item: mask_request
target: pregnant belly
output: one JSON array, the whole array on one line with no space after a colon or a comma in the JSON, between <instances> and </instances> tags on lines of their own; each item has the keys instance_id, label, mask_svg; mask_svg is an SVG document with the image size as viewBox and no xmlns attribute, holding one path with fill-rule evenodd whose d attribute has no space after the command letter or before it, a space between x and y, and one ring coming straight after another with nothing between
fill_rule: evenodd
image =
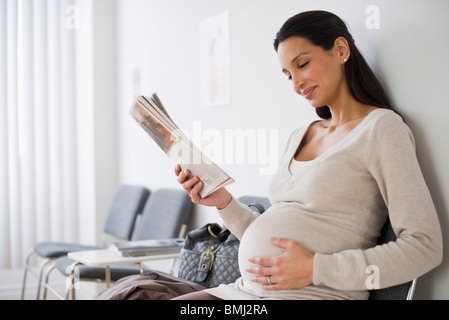
<instances>
[{"instance_id":1,"label":"pregnant belly","mask_svg":"<svg viewBox=\"0 0 449 320\"><path fill-rule=\"evenodd\" d=\"M249 279L255 275L246 272L244 268L254 265L247 260L251 257L258 256L268 257L281 255L286 249L276 247L270 243L270 237L276 237L290 239L298 242L312 252L322 251L328 251L326 238L323 234L323 221L317 223L320 218L317 214L308 212L295 207L291 205L278 205L272 207L254 221L246 230L241 240L239 252L239 265L243 280L244 286L252 291L257 292L261 290L261 285L254 283Z\"/></svg>"}]
</instances>

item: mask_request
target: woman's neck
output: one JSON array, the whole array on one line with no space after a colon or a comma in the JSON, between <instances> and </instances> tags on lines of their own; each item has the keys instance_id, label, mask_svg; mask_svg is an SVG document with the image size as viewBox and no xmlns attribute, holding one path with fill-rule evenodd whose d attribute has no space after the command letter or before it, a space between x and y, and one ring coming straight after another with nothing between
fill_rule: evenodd
<instances>
[{"instance_id":1,"label":"woman's neck","mask_svg":"<svg viewBox=\"0 0 449 320\"><path fill-rule=\"evenodd\" d=\"M376 107L371 106L363 104L355 100L349 92L349 90L343 93L332 103L328 106L331 112L331 118L326 120L323 125L330 127L337 128L351 122L359 120L363 118L376 108Z\"/></svg>"}]
</instances>

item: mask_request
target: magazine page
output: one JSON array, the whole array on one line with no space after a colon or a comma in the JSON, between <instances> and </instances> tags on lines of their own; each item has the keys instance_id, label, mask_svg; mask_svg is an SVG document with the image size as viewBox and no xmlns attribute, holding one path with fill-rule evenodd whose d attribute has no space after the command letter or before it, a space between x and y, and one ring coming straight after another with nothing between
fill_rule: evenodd
<instances>
[{"instance_id":1,"label":"magazine page","mask_svg":"<svg viewBox=\"0 0 449 320\"><path fill-rule=\"evenodd\" d=\"M170 117L160 101L157 95L155 93L150 97L141 96L136 100L143 105L146 110L150 113L164 126L170 131L175 131L180 129L177 126Z\"/></svg>"},{"instance_id":2,"label":"magazine page","mask_svg":"<svg viewBox=\"0 0 449 320\"><path fill-rule=\"evenodd\" d=\"M205 197L218 189L235 181L225 172L202 153L176 125L169 116L167 111L163 106L158 96L155 93L150 97L139 96L134 102L130 111L130 114L136 121L169 157L175 164L180 164L183 170L188 169L191 171L191 175L199 177L203 181L203 186L199 193L201 197Z\"/></svg>"},{"instance_id":3,"label":"magazine page","mask_svg":"<svg viewBox=\"0 0 449 320\"><path fill-rule=\"evenodd\" d=\"M196 148L190 141L178 136L178 139L172 144L171 148L167 154L174 163L179 163L183 170L187 169L191 172L190 177L198 175L203 183L203 186L199 193L202 198L203 198L219 188L234 182L235 181L226 174L221 168L214 163Z\"/></svg>"},{"instance_id":4,"label":"magazine page","mask_svg":"<svg viewBox=\"0 0 449 320\"><path fill-rule=\"evenodd\" d=\"M124 250L147 249L161 249L169 247L178 247L184 245L185 239L181 238L170 238L166 239L151 239L145 240L129 241L125 241L114 243L115 246L120 250Z\"/></svg>"},{"instance_id":5,"label":"magazine page","mask_svg":"<svg viewBox=\"0 0 449 320\"><path fill-rule=\"evenodd\" d=\"M173 120L171 119L169 115L159 98L157 94L155 93L153 93L153 94L150 101L160 109L170 121L174 124Z\"/></svg>"},{"instance_id":6,"label":"magazine page","mask_svg":"<svg viewBox=\"0 0 449 320\"><path fill-rule=\"evenodd\" d=\"M113 252L122 256L138 256L155 254L168 253L172 253L179 252L185 243L185 239L179 238L170 238L168 239L155 239L135 241L127 241L114 243L110 245L110 248Z\"/></svg>"},{"instance_id":7,"label":"magazine page","mask_svg":"<svg viewBox=\"0 0 449 320\"><path fill-rule=\"evenodd\" d=\"M166 154L174 143L171 132L156 118L140 103L137 100L130 112L131 115L144 130L159 146Z\"/></svg>"}]
</instances>

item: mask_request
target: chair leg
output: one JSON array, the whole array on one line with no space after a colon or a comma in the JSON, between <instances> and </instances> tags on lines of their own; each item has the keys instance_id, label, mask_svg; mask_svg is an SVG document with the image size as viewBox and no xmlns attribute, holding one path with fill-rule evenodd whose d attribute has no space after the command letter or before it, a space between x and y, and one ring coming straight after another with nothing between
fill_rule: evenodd
<instances>
[{"instance_id":1,"label":"chair leg","mask_svg":"<svg viewBox=\"0 0 449 320\"><path fill-rule=\"evenodd\" d=\"M22 286L21 300L24 300L26 283L27 275L29 268L29 262L31 257L35 252L34 248L31 248L27 253L26 257L26 261L24 269L23 283Z\"/></svg>"},{"instance_id":2,"label":"chair leg","mask_svg":"<svg viewBox=\"0 0 449 320\"><path fill-rule=\"evenodd\" d=\"M39 272L37 273L31 268L30 264L30 260L32 256L35 252L34 248L31 248L28 252L26 258L26 264L25 262L23 281L22 288L21 299L24 300L25 294L27 276L28 272L29 272L35 276L38 280L38 285L37 289L36 300L39 300L40 296L40 291L42 282L43 274L45 267L54 259L50 258L46 258L42 261L41 262L39 266Z\"/></svg>"},{"instance_id":3,"label":"chair leg","mask_svg":"<svg viewBox=\"0 0 449 320\"><path fill-rule=\"evenodd\" d=\"M45 274L44 281L44 285L43 300L46 300L47 294L47 289L51 291L55 296L62 300L64 300L64 297L63 297L53 288L49 285L49 277L50 273L54 270L55 266L54 262L52 262L47 269Z\"/></svg>"},{"instance_id":4,"label":"chair leg","mask_svg":"<svg viewBox=\"0 0 449 320\"><path fill-rule=\"evenodd\" d=\"M70 273L69 277L66 281L67 290L66 293L66 300L68 300L71 293L71 300L76 300L76 296L75 293L77 288L75 287L78 285L77 281L79 281L76 277L77 265L82 264L78 261L76 261L71 265L70 269ZM109 270L106 271L109 272ZM67 282L70 281L70 283Z\"/></svg>"},{"instance_id":5,"label":"chair leg","mask_svg":"<svg viewBox=\"0 0 449 320\"><path fill-rule=\"evenodd\" d=\"M37 294L36 300L39 300L41 287L43 277L43 273L45 268L53 259L47 258L41 262L39 269L38 283Z\"/></svg>"},{"instance_id":6,"label":"chair leg","mask_svg":"<svg viewBox=\"0 0 449 320\"><path fill-rule=\"evenodd\" d=\"M136 263L134 264L139 267L140 271L140 275L143 275L145 271L144 267L141 262Z\"/></svg>"},{"instance_id":7,"label":"chair leg","mask_svg":"<svg viewBox=\"0 0 449 320\"><path fill-rule=\"evenodd\" d=\"M36 251L32 247L27 253L25 260L25 265L23 274L22 291L21 299L24 300L25 298L25 293L26 283L28 272L29 272L37 278L39 278L39 277L31 267L30 264L30 260L32 256ZM37 300L39 300L39 291L37 294ZM43 266L42 262L40 266ZM39 282L38 287L40 284Z\"/></svg>"},{"instance_id":8,"label":"chair leg","mask_svg":"<svg viewBox=\"0 0 449 320\"><path fill-rule=\"evenodd\" d=\"M169 269L169 273L170 275L175 276L174 273L175 266L178 259L176 258L174 258L173 260L172 258Z\"/></svg>"},{"instance_id":9,"label":"chair leg","mask_svg":"<svg viewBox=\"0 0 449 320\"><path fill-rule=\"evenodd\" d=\"M43 300L46 300L47 292L49 277L49 276L51 272L55 267L55 265L53 262L47 269L46 273L45 274L43 297Z\"/></svg>"},{"instance_id":10,"label":"chair leg","mask_svg":"<svg viewBox=\"0 0 449 320\"><path fill-rule=\"evenodd\" d=\"M417 279L418 278L414 278L410 285L406 299L407 300L413 300L414 293L416 285Z\"/></svg>"}]
</instances>

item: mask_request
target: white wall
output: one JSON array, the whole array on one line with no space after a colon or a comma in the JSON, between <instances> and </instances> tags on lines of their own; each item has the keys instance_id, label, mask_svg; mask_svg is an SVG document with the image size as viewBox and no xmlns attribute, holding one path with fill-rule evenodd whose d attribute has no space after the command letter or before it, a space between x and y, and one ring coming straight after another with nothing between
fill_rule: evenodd
<instances>
[{"instance_id":1,"label":"white wall","mask_svg":"<svg viewBox=\"0 0 449 320\"><path fill-rule=\"evenodd\" d=\"M117 109L116 94L115 96L117 82L116 73L116 38L114 35L116 19L116 7L112 5L110 0L92 0L93 18L94 22L93 27L93 84L95 112L94 115L95 127L95 202L97 215L96 219L97 243L101 243L101 237L109 208L118 186L118 179L117 168L118 164L117 155L118 150L117 141L117 114L111 111Z\"/></svg>"},{"instance_id":2,"label":"white wall","mask_svg":"<svg viewBox=\"0 0 449 320\"><path fill-rule=\"evenodd\" d=\"M285 20L300 11L322 9L334 12L348 23L358 46L387 87L395 104L413 130L418 146L418 157L438 211L445 239L448 234L449 175L445 165L448 161L448 144L445 140L449 130L449 110L444 106L449 76L449 64L446 58L449 51L448 2L444 0L363 1L357 0L333 1L268 0L222 1L192 0L117 0L118 115L119 139L118 160L119 182L144 184L153 189L164 187L179 188L173 173L173 166L158 148L129 117L128 112L136 92L147 94L157 91L169 111L180 127L192 132L195 123L201 125L202 130L217 129L224 133L226 129L275 129L278 133L278 146L273 152L280 155L287 138L294 128L308 123L315 118L313 109L292 91L289 83L281 73L272 43L275 34ZM226 10L230 11L232 102L229 106L203 110L200 105L199 22ZM270 176L259 174L258 164L234 164L220 164L237 182L228 188L235 195L266 195ZM415 298L444 299L449 297L449 279L448 264L445 259L441 266L419 280ZM197 227L212 221L221 221L213 209L197 208L190 227ZM369 29L364 25L369 15L365 11L372 3L379 8L379 29ZM133 79L135 72L140 72L140 84L136 85Z\"/></svg>"}]
</instances>

